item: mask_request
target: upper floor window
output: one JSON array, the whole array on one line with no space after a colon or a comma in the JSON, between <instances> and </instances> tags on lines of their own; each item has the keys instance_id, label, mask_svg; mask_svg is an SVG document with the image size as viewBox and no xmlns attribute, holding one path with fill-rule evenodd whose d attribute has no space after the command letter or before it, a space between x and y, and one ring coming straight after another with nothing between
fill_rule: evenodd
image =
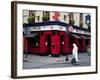
<instances>
[{"instance_id":1,"label":"upper floor window","mask_svg":"<svg viewBox=\"0 0 100 80\"><path fill-rule=\"evenodd\" d=\"M40 21L40 16L37 16L37 20Z\"/></svg>"},{"instance_id":2,"label":"upper floor window","mask_svg":"<svg viewBox=\"0 0 100 80\"><path fill-rule=\"evenodd\" d=\"M35 11L29 10L29 14L28 23L32 23L35 22Z\"/></svg>"},{"instance_id":3,"label":"upper floor window","mask_svg":"<svg viewBox=\"0 0 100 80\"><path fill-rule=\"evenodd\" d=\"M73 13L69 13L69 24L74 25L75 21L74 20L74 14Z\"/></svg>"},{"instance_id":4,"label":"upper floor window","mask_svg":"<svg viewBox=\"0 0 100 80\"><path fill-rule=\"evenodd\" d=\"M45 21L49 21L50 19L50 12L48 11L43 11L43 15L42 20Z\"/></svg>"},{"instance_id":5,"label":"upper floor window","mask_svg":"<svg viewBox=\"0 0 100 80\"><path fill-rule=\"evenodd\" d=\"M79 22L80 27L83 27L83 13L80 13L80 24Z\"/></svg>"},{"instance_id":6,"label":"upper floor window","mask_svg":"<svg viewBox=\"0 0 100 80\"><path fill-rule=\"evenodd\" d=\"M65 22L66 19L66 15L65 14L63 18Z\"/></svg>"}]
</instances>

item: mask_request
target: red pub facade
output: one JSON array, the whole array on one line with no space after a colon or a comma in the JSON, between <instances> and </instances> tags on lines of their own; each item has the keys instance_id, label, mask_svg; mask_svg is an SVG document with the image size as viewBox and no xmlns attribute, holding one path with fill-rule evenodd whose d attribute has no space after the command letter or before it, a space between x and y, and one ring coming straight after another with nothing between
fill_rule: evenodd
<instances>
[{"instance_id":1,"label":"red pub facade","mask_svg":"<svg viewBox=\"0 0 100 80\"><path fill-rule=\"evenodd\" d=\"M24 24L23 27L23 45L24 43L23 47L24 49L22 50L26 53L29 53L41 55L46 55L57 56L69 54L72 52L72 48L73 48L72 44L74 43L78 46L78 50L79 52L83 52L87 51L87 47L90 46L91 42L90 44L90 39L91 35L90 34L90 30L80 27L76 26L73 26L63 22L57 21L47 21L45 22L39 22L32 24Z\"/></svg>"}]
</instances>

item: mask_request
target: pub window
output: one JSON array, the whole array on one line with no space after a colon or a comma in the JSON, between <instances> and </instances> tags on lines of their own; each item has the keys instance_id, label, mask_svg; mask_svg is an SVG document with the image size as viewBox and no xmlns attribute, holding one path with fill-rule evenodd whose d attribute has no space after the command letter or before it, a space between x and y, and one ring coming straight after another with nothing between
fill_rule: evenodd
<instances>
[{"instance_id":1,"label":"pub window","mask_svg":"<svg viewBox=\"0 0 100 80\"><path fill-rule=\"evenodd\" d=\"M30 47L39 47L40 43L40 37L38 36L34 37L28 39Z\"/></svg>"},{"instance_id":2,"label":"pub window","mask_svg":"<svg viewBox=\"0 0 100 80\"><path fill-rule=\"evenodd\" d=\"M80 27L83 27L83 13L80 13L80 24L79 22Z\"/></svg>"}]
</instances>

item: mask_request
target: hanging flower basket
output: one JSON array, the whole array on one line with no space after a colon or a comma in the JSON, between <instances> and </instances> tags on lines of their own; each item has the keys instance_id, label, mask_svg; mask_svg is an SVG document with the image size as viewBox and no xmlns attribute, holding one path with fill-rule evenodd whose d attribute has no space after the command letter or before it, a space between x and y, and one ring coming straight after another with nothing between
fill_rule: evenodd
<instances>
[{"instance_id":1,"label":"hanging flower basket","mask_svg":"<svg viewBox=\"0 0 100 80\"><path fill-rule=\"evenodd\" d=\"M28 19L28 23L32 23L35 22L35 16L30 16Z\"/></svg>"},{"instance_id":2,"label":"hanging flower basket","mask_svg":"<svg viewBox=\"0 0 100 80\"><path fill-rule=\"evenodd\" d=\"M74 25L75 24L75 20L69 20L69 24Z\"/></svg>"}]
</instances>

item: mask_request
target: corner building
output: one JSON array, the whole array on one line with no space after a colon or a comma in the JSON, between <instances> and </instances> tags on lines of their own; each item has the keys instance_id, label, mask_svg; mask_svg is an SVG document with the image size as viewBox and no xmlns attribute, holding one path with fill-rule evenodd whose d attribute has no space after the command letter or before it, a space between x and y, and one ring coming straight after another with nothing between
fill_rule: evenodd
<instances>
[{"instance_id":1,"label":"corner building","mask_svg":"<svg viewBox=\"0 0 100 80\"><path fill-rule=\"evenodd\" d=\"M72 48L73 48L72 44L75 43L78 47L79 52L83 52L87 51L87 47L90 46L91 39L90 22L88 25L86 22L86 16L89 16L90 16L90 14L82 13L73 13L57 12L39 11L32 11L26 10L24 11L23 12L23 41L24 47L23 51L29 53L41 55L49 55L49 54L53 56L57 57L61 55L64 55L72 53ZM28 19L31 16L35 16L35 17L32 23L30 23L29 24ZM43 18L45 16L49 18L43 19ZM70 22L74 20L73 24ZM89 17L88 21L91 18Z\"/></svg>"}]
</instances>

